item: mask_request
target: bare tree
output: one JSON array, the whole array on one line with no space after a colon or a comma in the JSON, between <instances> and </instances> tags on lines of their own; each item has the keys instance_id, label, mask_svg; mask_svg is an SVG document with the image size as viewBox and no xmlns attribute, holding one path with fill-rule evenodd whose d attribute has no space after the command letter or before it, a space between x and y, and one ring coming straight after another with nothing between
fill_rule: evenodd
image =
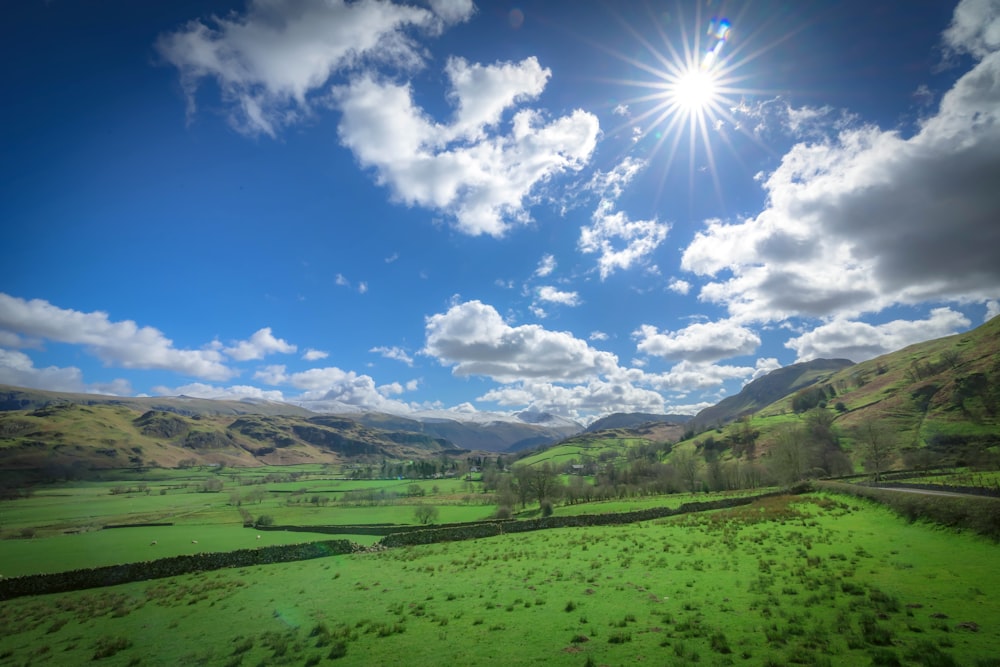
<instances>
[{"instance_id":1,"label":"bare tree","mask_svg":"<svg viewBox=\"0 0 1000 667\"><path fill-rule=\"evenodd\" d=\"M881 481L882 475L891 465L895 459L897 446L897 435L894 429L885 422L870 417L863 420L855 429L855 441L863 458L865 469L873 473L875 482Z\"/></svg>"},{"instance_id":2,"label":"bare tree","mask_svg":"<svg viewBox=\"0 0 1000 667\"><path fill-rule=\"evenodd\" d=\"M671 461L676 469L681 479L687 487L688 491L695 491L699 467L698 459L689 451L683 450L674 452L671 457Z\"/></svg>"},{"instance_id":3,"label":"bare tree","mask_svg":"<svg viewBox=\"0 0 1000 667\"><path fill-rule=\"evenodd\" d=\"M777 439L770 451L770 466L773 474L781 484L791 485L799 481L803 478L808 467L808 454L805 445L805 436L804 431L801 427L789 424L777 431Z\"/></svg>"}]
</instances>

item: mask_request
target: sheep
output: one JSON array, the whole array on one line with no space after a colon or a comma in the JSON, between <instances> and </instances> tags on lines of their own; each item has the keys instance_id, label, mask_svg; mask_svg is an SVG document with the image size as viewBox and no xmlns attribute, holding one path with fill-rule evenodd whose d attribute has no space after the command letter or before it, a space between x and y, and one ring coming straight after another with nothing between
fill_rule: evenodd
<instances>
[{"instance_id":1,"label":"sheep","mask_svg":"<svg viewBox=\"0 0 1000 667\"><path fill-rule=\"evenodd\" d=\"M153 546L158 544L157 540L153 540L152 542L151 540L150 546Z\"/></svg>"},{"instance_id":2,"label":"sheep","mask_svg":"<svg viewBox=\"0 0 1000 667\"><path fill-rule=\"evenodd\" d=\"M192 540L191 543L197 545L198 543L198 541L196 540Z\"/></svg>"},{"instance_id":3,"label":"sheep","mask_svg":"<svg viewBox=\"0 0 1000 667\"><path fill-rule=\"evenodd\" d=\"M261 535L258 534L256 537L256 539L260 540L261 539Z\"/></svg>"}]
</instances>

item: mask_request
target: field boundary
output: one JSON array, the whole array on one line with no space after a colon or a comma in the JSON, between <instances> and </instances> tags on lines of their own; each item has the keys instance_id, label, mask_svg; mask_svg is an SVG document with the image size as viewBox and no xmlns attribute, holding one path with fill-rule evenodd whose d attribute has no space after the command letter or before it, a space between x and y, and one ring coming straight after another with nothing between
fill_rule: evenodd
<instances>
[{"instance_id":1,"label":"field boundary","mask_svg":"<svg viewBox=\"0 0 1000 667\"><path fill-rule=\"evenodd\" d=\"M969 530L1000 543L1000 499L984 496L960 496L926 495L918 493L900 493L888 488L883 488L826 481L816 481L812 484L817 491L825 491L865 498L881 503L911 522L924 520L947 527ZM936 487L933 491L944 491Z\"/></svg>"},{"instance_id":2,"label":"field boundary","mask_svg":"<svg viewBox=\"0 0 1000 667\"><path fill-rule=\"evenodd\" d=\"M363 548L347 540L330 540L325 541L288 545L271 546L225 552L218 552L178 556L146 561L44 574L38 574L0 579L0 600L8 600L17 597L67 592L169 577L205 571L307 560L335 555L350 554Z\"/></svg>"},{"instance_id":3,"label":"field boundary","mask_svg":"<svg viewBox=\"0 0 1000 667\"><path fill-rule=\"evenodd\" d=\"M291 562L362 552L370 550L347 539L314 542L170 557L154 560L44 574L38 574L0 579L0 601L24 596L59 593L110 586L221 569ZM392 532L374 545L374 549L381 549L479 538L564 527L579 527L619 525L746 505L763 498L808 492L811 488L803 484L793 488L756 495L686 503L676 508L661 507L619 513L579 515L524 520L479 522Z\"/></svg>"}]
</instances>

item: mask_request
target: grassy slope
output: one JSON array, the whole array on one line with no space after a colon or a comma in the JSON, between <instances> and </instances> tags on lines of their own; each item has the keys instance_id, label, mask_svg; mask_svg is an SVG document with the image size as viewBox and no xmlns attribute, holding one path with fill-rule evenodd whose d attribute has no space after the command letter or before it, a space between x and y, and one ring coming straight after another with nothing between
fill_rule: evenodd
<instances>
[{"instance_id":1,"label":"grassy slope","mask_svg":"<svg viewBox=\"0 0 1000 667\"><path fill-rule=\"evenodd\" d=\"M955 390L961 379L977 373L991 374L1000 382L997 366L1000 361L1000 317L970 332L925 342L843 369L816 386L833 387L837 395L827 399L828 408L835 417L834 425L842 435L845 447L851 448L851 430L868 418L893 425L901 449L925 447L937 437L953 435L1000 439L1000 418L988 413L977 399L966 402L969 409L964 411L954 400ZM792 411L793 393L761 409L752 418L753 428L759 432L758 453L766 453L776 440L778 429L789 424L800 424L802 419ZM719 440L737 433L739 425L733 424L700 434L690 441L698 447L709 437ZM914 370L920 364L931 366L933 371L916 378ZM953 367L942 361L950 353L957 353L960 361ZM932 395L925 407L918 398L923 391ZM842 402L847 411L842 414L833 409L837 402Z\"/></svg>"},{"instance_id":2,"label":"grassy slope","mask_svg":"<svg viewBox=\"0 0 1000 667\"><path fill-rule=\"evenodd\" d=\"M69 403L33 410L0 412L0 465L5 468L41 468L54 463L100 468L122 467L137 464L137 457L145 465L173 466L186 459L202 463L220 463L237 466L255 466L266 464L337 463L360 456L372 458L413 458L438 453L442 448L430 438L403 444L393 441L389 434L346 420L317 417L315 422L298 416L220 415L187 416L170 413L156 413L153 425L139 410L124 405L87 405ZM158 432L157 428L173 427L177 432Z\"/></svg>"},{"instance_id":3,"label":"grassy slope","mask_svg":"<svg viewBox=\"0 0 1000 667\"><path fill-rule=\"evenodd\" d=\"M905 523L882 508L857 499L817 497L778 501L727 512L618 527L566 529L210 573L84 592L14 600L0 605L0 653L14 663L85 664L99 653L116 653L101 663L115 665L236 664L320 664L333 653L343 665L395 664L582 665L588 658L599 664L833 664L972 664L1000 654L1000 605L991 591L998 590L997 546L972 537ZM984 630L976 633L958 624L970 622Z\"/></svg>"}]
</instances>

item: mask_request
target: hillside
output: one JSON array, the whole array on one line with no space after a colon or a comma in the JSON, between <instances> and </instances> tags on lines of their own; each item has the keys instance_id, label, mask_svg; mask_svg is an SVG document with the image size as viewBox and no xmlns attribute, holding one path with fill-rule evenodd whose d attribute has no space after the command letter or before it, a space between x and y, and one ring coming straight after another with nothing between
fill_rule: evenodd
<instances>
[{"instance_id":1,"label":"hillside","mask_svg":"<svg viewBox=\"0 0 1000 667\"><path fill-rule=\"evenodd\" d=\"M497 452L514 452L553 443L583 430L579 424L565 420L561 422L530 413L521 413L525 416L501 420L484 416L482 421L468 422L430 414L421 414L416 418L380 413L351 414L351 419L371 427L398 431L408 431L446 440L467 449ZM525 418L535 420L528 423Z\"/></svg>"},{"instance_id":2,"label":"hillside","mask_svg":"<svg viewBox=\"0 0 1000 667\"><path fill-rule=\"evenodd\" d=\"M859 470L863 459L856 437L860 428L874 425L885 430L893 451L890 465L910 467L940 463L966 465L984 461L1000 452L1000 318L995 318L975 329L961 334L923 342L883 356L821 375L805 386L794 389L755 410L747 423L716 427L701 420L708 411L698 414L698 421L712 429L691 439L699 449L710 439L727 450L744 440L747 429L756 435L756 453L765 455L789 428L804 428L810 410L822 409L834 438Z\"/></svg>"},{"instance_id":3,"label":"hillside","mask_svg":"<svg viewBox=\"0 0 1000 667\"><path fill-rule=\"evenodd\" d=\"M780 368L747 384L738 394L725 398L717 404L701 411L690 421L690 427L696 431L720 426L731 422L744 415L758 411L794 392L814 384L829 380L834 373L854 365L851 361L844 359L817 359Z\"/></svg>"},{"instance_id":4,"label":"hillside","mask_svg":"<svg viewBox=\"0 0 1000 667\"><path fill-rule=\"evenodd\" d=\"M189 415L153 409L142 411L125 404L83 404L61 401L35 409L0 412L0 469L48 468L107 468L209 464L252 466L264 464L321 463L417 458L460 450L446 440L416 433L374 429L342 417L253 414L201 414Z\"/></svg>"},{"instance_id":5,"label":"hillside","mask_svg":"<svg viewBox=\"0 0 1000 667\"><path fill-rule=\"evenodd\" d=\"M122 397L93 394L58 392L0 385L0 412L16 410L35 410L56 403L72 403L84 406L107 405L120 406L139 411L158 410L190 416L255 414L270 415L285 415L307 417L316 413L295 405L274 401L204 399L185 396L169 397Z\"/></svg>"},{"instance_id":6,"label":"hillside","mask_svg":"<svg viewBox=\"0 0 1000 667\"><path fill-rule=\"evenodd\" d=\"M596 420L587 427L586 432L595 432L613 429L638 427L645 424L656 423L683 424L693 419L690 415L669 415L645 413L615 413Z\"/></svg>"}]
</instances>

